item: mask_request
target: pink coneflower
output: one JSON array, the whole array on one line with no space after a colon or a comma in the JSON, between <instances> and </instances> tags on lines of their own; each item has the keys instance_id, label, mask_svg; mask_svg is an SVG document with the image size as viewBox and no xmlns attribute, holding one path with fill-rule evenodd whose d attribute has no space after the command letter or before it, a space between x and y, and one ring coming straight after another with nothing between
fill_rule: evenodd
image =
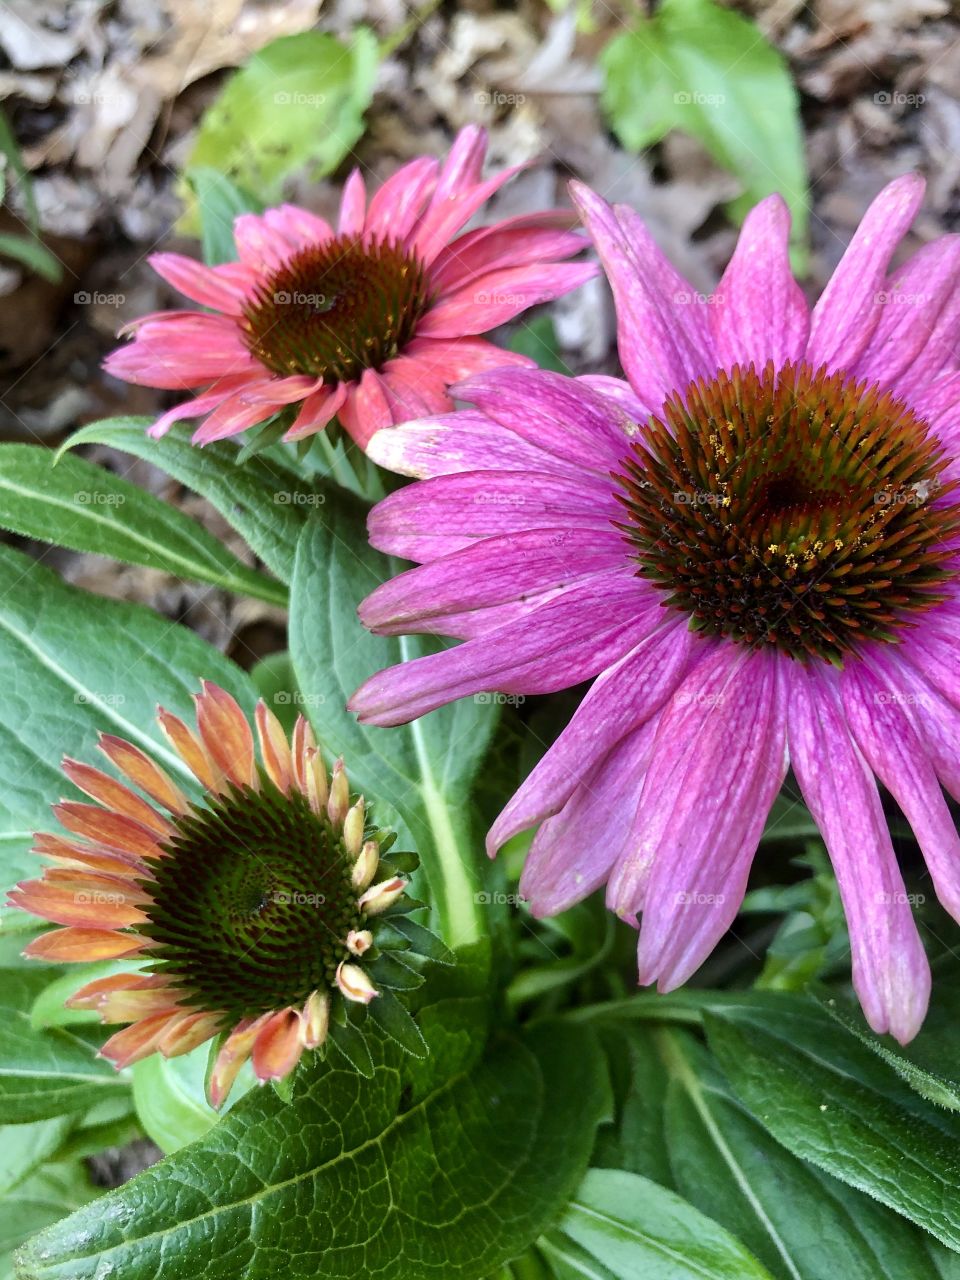
<instances>
[{"instance_id":1,"label":"pink coneflower","mask_svg":"<svg viewBox=\"0 0 960 1280\"><path fill-rule=\"evenodd\" d=\"M240 262L210 267L173 253L154 254L149 260L158 274L207 311L161 312L134 323L135 340L111 354L104 367L125 381L177 391L204 389L160 417L150 431L159 437L178 419L205 417L193 440L201 445L243 431L294 405L297 409L284 439L297 440L322 430L335 416L362 448L377 428L452 408L447 387L473 373L505 365L533 364L478 337L534 305L559 297L597 274L592 264L561 264L587 243L570 228L570 212L552 211L520 216L452 238L518 168L481 180L487 134L473 126L461 130L444 165L426 156L405 165L367 201L363 179L356 169L345 184L336 231L319 216L289 205L238 217L233 225Z\"/></svg>"},{"instance_id":2,"label":"pink coneflower","mask_svg":"<svg viewBox=\"0 0 960 1280\"><path fill-rule=\"evenodd\" d=\"M35 850L51 863L39 879L21 883L12 893L10 903L61 926L29 944L26 955L59 963L139 958L147 968L98 979L81 988L67 1003L74 1008L96 1010L104 1022L128 1024L109 1038L100 1053L121 1069L155 1052L176 1057L219 1035L221 1039L208 1082L209 1101L219 1108L247 1059L259 1081L284 1079L307 1051L320 1047L346 1020L336 999L357 1006L388 1003L395 1017L398 1000L376 976L377 939L384 947L406 942L378 935L382 924L416 905L403 897L407 882L385 853L389 836L371 827L362 797L351 797L342 760L328 774L309 725L300 717L290 740L263 701L256 708L259 763L252 730L238 704L224 690L206 681L197 702L197 733L168 711L158 713L161 729L204 793L198 803L137 745L103 734L99 748L124 781L83 762L65 759L65 775L95 803L63 801L53 811L68 834L39 834Z\"/></svg>"},{"instance_id":3,"label":"pink coneflower","mask_svg":"<svg viewBox=\"0 0 960 1280\"><path fill-rule=\"evenodd\" d=\"M715 295L700 297L665 260L637 215L577 186L574 193L612 283L619 315L620 353L629 384L512 369L479 375L456 392L477 407L379 434L369 448L375 461L426 480L392 495L374 510L369 528L375 546L423 563L377 590L361 607L362 621L378 632L438 631L467 643L375 675L351 702L367 722L390 726L482 689L539 695L598 676L573 719L503 811L489 835L489 851L538 823L520 886L537 915L558 912L606 882L608 905L628 921L640 916L639 981L672 990L696 970L736 916L765 820L790 765L832 857L849 925L855 987L871 1026L906 1042L921 1025L930 992L929 969L884 818L876 779L887 787L913 826L940 902L960 919L960 843L939 783L960 797L960 720L957 453L960 238L940 239L888 276L891 257L921 203L923 183L911 175L892 182L873 203L812 313L788 270L788 211L776 195L753 209Z\"/></svg>"}]
</instances>

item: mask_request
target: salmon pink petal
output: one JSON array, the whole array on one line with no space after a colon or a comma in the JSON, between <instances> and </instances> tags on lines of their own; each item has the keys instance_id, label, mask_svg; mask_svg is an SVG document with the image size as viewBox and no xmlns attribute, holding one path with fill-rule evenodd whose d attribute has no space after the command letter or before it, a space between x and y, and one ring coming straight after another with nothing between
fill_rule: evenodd
<instances>
[{"instance_id":1,"label":"salmon pink petal","mask_svg":"<svg viewBox=\"0 0 960 1280\"><path fill-rule=\"evenodd\" d=\"M176 406L162 414L149 429L148 434L154 438L160 438L178 421L201 416L216 408L240 389L251 386L261 384L265 381L263 373L252 370L244 374L217 380L208 391Z\"/></svg>"},{"instance_id":2,"label":"salmon pink petal","mask_svg":"<svg viewBox=\"0 0 960 1280\"><path fill-rule=\"evenodd\" d=\"M339 420L344 429L361 448L366 450L371 438L380 428L392 426L394 421L389 402L379 375L372 369L365 369L359 383L349 386L345 400L338 412Z\"/></svg>"},{"instance_id":3,"label":"salmon pink petal","mask_svg":"<svg viewBox=\"0 0 960 1280\"><path fill-rule=\"evenodd\" d=\"M325 219L307 210L288 204L284 204L275 208L266 210L262 216L269 229L282 235L294 249L321 244L334 237L333 229Z\"/></svg>"},{"instance_id":4,"label":"salmon pink petal","mask_svg":"<svg viewBox=\"0 0 960 1280\"><path fill-rule=\"evenodd\" d=\"M247 1018L240 1021L226 1038L217 1055L208 1082L208 1099L211 1106L218 1111L222 1106L240 1070L249 1058L255 1041L260 1031L273 1015L268 1013L256 1018Z\"/></svg>"},{"instance_id":5,"label":"salmon pink petal","mask_svg":"<svg viewBox=\"0 0 960 1280\"><path fill-rule=\"evenodd\" d=\"M353 169L344 186L341 202L338 229L338 234L348 236L359 236L363 233L366 208L366 199L365 184L359 169Z\"/></svg>"},{"instance_id":6,"label":"salmon pink petal","mask_svg":"<svg viewBox=\"0 0 960 1280\"><path fill-rule=\"evenodd\" d=\"M252 1047L252 1058L254 1073L260 1081L280 1080L289 1075L297 1064L303 1051L299 1036L300 1020L296 1011L292 1009L285 1009L275 1014L266 1021L259 1030Z\"/></svg>"},{"instance_id":7,"label":"salmon pink petal","mask_svg":"<svg viewBox=\"0 0 960 1280\"><path fill-rule=\"evenodd\" d=\"M322 429L333 419L347 399L347 384L339 383L334 386L324 385L305 399L295 420L283 438L287 442L299 440Z\"/></svg>"},{"instance_id":8,"label":"salmon pink petal","mask_svg":"<svg viewBox=\"0 0 960 1280\"><path fill-rule=\"evenodd\" d=\"M83 928L71 926L48 931L29 943L24 950L24 956L45 960L54 963L88 963L102 960L132 957L140 952L145 944L136 934L116 932L108 929Z\"/></svg>"},{"instance_id":9,"label":"salmon pink petal","mask_svg":"<svg viewBox=\"0 0 960 1280\"><path fill-rule=\"evenodd\" d=\"M229 264L225 267L211 267L179 254L171 253L154 253L148 259L149 264L160 276L190 300L228 315L241 316L245 298L256 278L249 268L238 264Z\"/></svg>"},{"instance_id":10,"label":"salmon pink petal","mask_svg":"<svg viewBox=\"0 0 960 1280\"><path fill-rule=\"evenodd\" d=\"M146 802L128 788L100 770L65 756L62 765L64 773L78 788L100 804L137 821L162 837L171 834L174 829L171 823Z\"/></svg>"},{"instance_id":11,"label":"salmon pink petal","mask_svg":"<svg viewBox=\"0 0 960 1280\"><path fill-rule=\"evenodd\" d=\"M581 233L570 229L577 219L572 211L557 210L523 215L465 233L440 252L432 266L431 281L438 297L442 297L477 277L508 268L566 258L582 251L587 245Z\"/></svg>"},{"instance_id":12,"label":"salmon pink petal","mask_svg":"<svg viewBox=\"0 0 960 1280\"><path fill-rule=\"evenodd\" d=\"M415 337L404 349L404 357L430 376L440 377L449 385L459 383L473 374L489 370L513 366L533 368L535 364L530 358L501 348L481 338L468 336L451 339Z\"/></svg>"},{"instance_id":13,"label":"salmon pink petal","mask_svg":"<svg viewBox=\"0 0 960 1280\"><path fill-rule=\"evenodd\" d=\"M571 291L595 277L598 268L593 264L551 264L526 265L478 276L460 289L446 295L432 306L418 327L418 333L423 337L448 338L485 332L507 322L529 308Z\"/></svg>"},{"instance_id":14,"label":"salmon pink petal","mask_svg":"<svg viewBox=\"0 0 960 1280\"><path fill-rule=\"evenodd\" d=\"M237 787L257 787L257 776L253 737L248 720L232 695L206 679L202 684L202 693L195 696L199 733L208 754L225 778Z\"/></svg>"},{"instance_id":15,"label":"salmon pink petal","mask_svg":"<svg viewBox=\"0 0 960 1280\"><path fill-rule=\"evenodd\" d=\"M255 712L255 720L264 768L270 778L280 790L286 793L294 783L291 751L287 737L276 716L261 699L257 704Z\"/></svg>"},{"instance_id":16,"label":"salmon pink petal","mask_svg":"<svg viewBox=\"0 0 960 1280\"><path fill-rule=\"evenodd\" d=\"M134 1023L111 1036L102 1047L99 1056L110 1061L120 1070L132 1065L155 1052L172 1019L181 1018L181 1014L159 1013Z\"/></svg>"},{"instance_id":17,"label":"salmon pink petal","mask_svg":"<svg viewBox=\"0 0 960 1280\"><path fill-rule=\"evenodd\" d=\"M244 399L242 391L222 401L196 430L192 438L195 444L206 444L238 434L247 429L267 420L283 404L264 400L260 400L252 404Z\"/></svg>"},{"instance_id":18,"label":"salmon pink petal","mask_svg":"<svg viewBox=\"0 0 960 1280\"><path fill-rule=\"evenodd\" d=\"M851 737L831 683L820 674L794 675L789 738L791 761L804 798L823 836L833 864L850 933L853 964L853 983L869 1024L878 1033L889 1032L904 1044L917 1032L925 1014L930 990L930 971L897 862L873 774Z\"/></svg>"},{"instance_id":19,"label":"salmon pink petal","mask_svg":"<svg viewBox=\"0 0 960 1280\"><path fill-rule=\"evenodd\" d=\"M121 738L108 734L101 734L98 743L100 749L117 769L156 802L174 814L179 815L186 811L188 802L182 791L156 763L139 748Z\"/></svg>"},{"instance_id":20,"label":"salmon pink petal","mask_svg":"<svg viewBox=\"0 0 960 1280\"><path fill-rule=\"evenodd\" d=\"M157 720L159 727L177 753L204 788L216 794L221 790L224 776L209 754L206 748L194 732L177 717L158 707Z\"/></svg>"},{"instance_id":21,"label":"salmon pink petal","mask_svg":"<svg viewBox=\"0 0 960 1280\"><path fill-rule=\"evenodd\" d=\"M388 235L398 240L407 238L433 192L439 170L439 162L431 157L421 157L406 164L384 182L371 199L366 217L365 228L367 234Z\"/></svg>"},{"instance_id":22,"label":"salmon pink petal","mask_svg":"<svg viewBox=\"0 0 960 1280\"><path fill-rule=\"evenodd\" d=\"M157 856L159 849L158 837L155 832L135 819L91 805L72 801L64 801L53 807L54 814L66 829L74 834L83 836L138 858Z\"/></svg>"},{"instance_id":23,"label":"salmon pink petal","mask_svg":"<svg viewBox=\"0 0 960 1280\"><path fill-rule=\"evenodd\" d=\"M264 270L275 270L285 264L293 254L294 247L287 235L276 224L272 225L263 217L252 213L244 213L234 220L234 236L237 250L241 263L252 270L259 280Z\"/></svg>"}]
</instances>

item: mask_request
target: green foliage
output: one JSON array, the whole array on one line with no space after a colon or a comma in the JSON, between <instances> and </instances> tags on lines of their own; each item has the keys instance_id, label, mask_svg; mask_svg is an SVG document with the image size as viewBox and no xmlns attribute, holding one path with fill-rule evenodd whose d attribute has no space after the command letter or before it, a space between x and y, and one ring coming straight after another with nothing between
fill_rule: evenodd
<instances>
[{"instance_id":1,"label":"green foliage","mask_svg":"<svg viewBox=\"0 0 960 1280\"><path fill-rule=\"evenodd\" d=\"M744 191L729 207L738 222L758 200L777 190L792 208L795 267L804 270L809 206L806 170L796 91L784 60L749 20L712 0L664 0L652 18L640 18L631 29L611 40L601 57L606 79L602 103L623 146L638 151L662 139L673 128L698 137L718 163L741 179Z\"/></svg>"},{"instance_id":2,"label":"green foliage","mask_svg":"<svg viewBox=\"0 0 960 1280\"><path fill-rule=\"evenodd\" d=\"M310 31L279 38L258 51L245 66L233 74L203 118L187 166L188 173L211 167L268 203L281 199L286 178L303 168L314 178L330 173L341 163L363 131L363 116L371 100L378 58L377 42L369 31L358 27L349 46L326 32ZM208 181L198 195L209 199L211 187Z\"/></svg>"},{"instance_id":3,"label":"green foliage","mask_svg":"<svg viewBox=\"0 0 960 1280\"><path fill-rule=\"evenodd\" d=\"M41 241L39 235L39 215L30 177L24 165L16 139L5 115L0 110L0 158L13 172L17 179L25 208L29 234L23 235L8 233L0 234L0 254L21 263L51 282L58 282L62 274L61 262ZM7 185L5 167L0 163L0 201L5 197Z\"/></svg>"},{"instance_id":4,"label":"green foliage","mask_svg":"<svg viewBox=\"0 0 960 1280\"><path fill-rule=\"evenodd\" d=\"M86 1280L111 1269L129 1279L181 1276L185 1269L211 1280L299 1277L381 1275L384 1280L479 1279L520 1252L554 1219L583 1175L596 1124L605 1111L606 1095L598 1058L589 1052L589 1035L571 1028L541 1026L526 1036L499 1039L480 1057L475 1009L467 1001L445 1001L422 1014L422 1026L433 1051L426 1061L410 1069L388 1042L378 1046L375 1078L369 1084L333 1055L300 1068L289 1104L267 1089L249 1095L205 1137L30 1242L21 1253L21 1276Z\"/></svg>"},{"instance_id":5,"label":"green foliage","mask_svg":"<svg viewBox=\"0 0 960 1280\"><path fill-rule=\"evenodd\" d=\"M34 445L0 444L0 526L26 536L195 579L278 604L286 603L284 588L242 564L217 538L181 511L114 473L74 455L62 456L57 463L48 449Z\"/></svg>"}]
</instances>

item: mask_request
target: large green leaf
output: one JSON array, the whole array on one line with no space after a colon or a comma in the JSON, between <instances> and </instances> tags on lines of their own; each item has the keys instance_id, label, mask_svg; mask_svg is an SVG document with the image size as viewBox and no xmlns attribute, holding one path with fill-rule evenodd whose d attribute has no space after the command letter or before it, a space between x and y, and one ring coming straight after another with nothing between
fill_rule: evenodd
<instances>
[{"instance_id":1,"label":"large green leaf","mask_svg":"<svg viewBox=\"0 0 960 1280\"><path fill-rule=\"evenodd\" d=\"M208 166L201 166L186 173L187 181L196 198L199 213L203 258L206 263L213 265L236 260L238 256L234 236L233 227L235 218L244 212L262 212L263 204L216 169Z\"/></svg>"},{"instance_id":2,"label":"large green leaf","mask_svg":"<svg viewBox=\"0 0 960 1280\"><path fill-rule=\"evenodd\" d=\"M926 1248L930 1238L877 1202L791 1154L737 1100L706 1050L685 1032L660 1030L653 1034L663 1060L663 1074L668 1083L664 1115L666 1143L674 1185L691 1202L735 1234L780 1280L937 1280L939 1273Z\"/></svg>"},{"instance_id":3,"label":"large green leaf","mask_svg":"<svg viewBox=\"0 0 960 1280\"><path fill-rule=\"evenodd\" d=\"M283 587L239 562L232 552L197 522L174 507L119 476L80 457L67 454L55 466L53 454L44 447L4 443L0 447L0 525L22 535L199 580L282 605L287 599Z\"/></svg>"},{"instance_id":4,"label":"large green leaf","mask_svg":"<svg viewBox=\"0 0 960 1280\"><path fill-rule=\"evenodd\" d=\"M268 203L282 197L285 178L304 168L315 178L330 173L340 164L363 132L363 115L371 100L378 59L377 41L367 29L357 28L349 47L329 33L313 31L282 37L260 49L229 81L203 117L187 168L213 167Z\"/></svg>"},{"instance_id":5,"label":"large green leaf","mask_svg":"<svg viewBox=\"0 0 960 1280\"><path fill-rule=\"evenodd\" d=\"M30 1008L38 992L48 980L48 971L38 968L0 971L0 1124L31 1122L85 1110L114 1093L127 1090L129 1086L110 1064L96 1056L97 1042L78 1029L35 1029L30 1022Z\"/></svg>"},{"instance_id":6,"label":"large green leaf","mask_svg":"<svg viewBox=\"0 0 960 1280\"><path fill-rule=\"evenodd\" d=\"M523 1251L551 1223L583 1176L595 1127L607 1107L601 1058L593 1042L574 1029L542 1025L523 1038L503 1038L477 1061L476 1018L463 1002L447 1001L424 1012L421 1023L433 1053L404 1078L400 1056L388 1043L374 1046L378 1070L367 1082L335 1055L300 1068L291 1102L283 1103L272 1090L255 1090L206 1136L27 1244L19 1258L23 1280L87 1280L114 1273L128 1280L165 1280L191 1273L209 1280L252 1280L377 1277L381 1280L478 1280Z\"/></svg>"},{"instance_id":7,"label":"large green leaf","mask_svg":"<svg viewBox=\"0 0 960 1280\"><path fill-rule=\"evenodd\" d=\"M352 781L376 805L380 822L391 821L386 805L398 815L422 860L446 942L455 947L469 944L485 933L480 913L489 909L479 877L477 851L480 835L471 828L467 804L468 792L496 724L497 705L475 699L461 700L400 728L384 729L361 725L342 711L345 703L362 681L382 668L429 652L436 643L417 637L380 637L366 632L356 618L355 608L368 593L401 568L371 548L365 538L363 507L341 496L319 510L301 538L291 589L290 653L299 687L319 738L332 753L344 755Z\"/></svg>"},{"instance_id":8,"label":"large green leaf","mask_svg":"<svg viewBox=\"0 0 960 1280\"><path fill-rule=\"evenodd\" d=\"M770 994L748 996L705 1012L709 1041L738 1097L786 1149L872 1197L919 1225L953 1249L960 1252L960 1205L956 1193L960 1116L938 1109L911 1089L895 1071L809 998Z\"/></svg>"},{"instance_id":9,"label":"large green leaf","mask_svg":"<svg viewBox=\"0 0 960 1280\"><path fill-rule=\"evenodd\" d=\"M92 1185L88 1169L79 1161L68 1163L51 1163L42 1168L6 1195L0 1203L0 1280L13 1280L14 1272L12 1253L26 1239L95 1197L99 1190Z\"/></svg>"},{"instance_id":10,"label":"large green leaf","mask_svg":"<svg viewBox=\"0 0 960 1280\"><path fill-rule=\"evenodd\" d=\"M729 1233L676 1194L639 1175L619 1170L591 1169L556 1227L540 1245L560 1280L673 1280L771 1280L769 1272Z\"/></svg>"},{"instance_id":11,"label":"large green leaf","mask_svg":"<svg viewBox=\"0 0 960 1280\"><path fill-rule=\"evenodd\" d=\"M712 0L664 0L652 18L640 18L631 29L611 40L601 58L607 78L602 102L619 138L628 149L639 150L663 138L671 130L677 128L700 139L717 161L743 181L743 193L730 208L739 221L755 202L774 191L782 194L792 210L794 244L802 260L809 212L806 170L797 96L787 65L751 21Z\"/></svg>"},{"instance_id":12,"label":"large green leaf","mask_svg":"<svg viewBox=\"0 0 960 1280\"><path fill-rule=\"evenodd\" d=\"M146 434L152 419L140 417L120 417L89 424L74 434L63 448L93 443L104 444L150 462L209 501L246 540L254 552L284 582L290 581L297 542L311 512L325 505L326 490L308 486L293 471L261 453L237 466L237 449L228 442L217 442L200 448L190 443L191 428L178 423L160 441Z\"/></svg>"},{"instance_id":13,"label":"large green leaf","mask_svg":"<svg viewBox=\"0 0 960 1280\"><path fill-rule=\"evenodd\" d=\"M192 632L143 607L102 599L63 584L49 569L10 548L0 547L0 678L4 692L0 705L0 881L6 889L14 879L38 872L39 862L27 854L34 831L51 825L50 805L66 794L80 798L61 773L60 762L64 753L94 762L98 731L116 733L154 754L158 761L186 782L191 779L154 724L157 703L189 719L193 714L192 694L198 691L200 677L210 678L227 689L252 713L255 695L248 678L235 665ZM28 927L31 916L10 910L4 926Z\"/></svg>"}]
</instances>

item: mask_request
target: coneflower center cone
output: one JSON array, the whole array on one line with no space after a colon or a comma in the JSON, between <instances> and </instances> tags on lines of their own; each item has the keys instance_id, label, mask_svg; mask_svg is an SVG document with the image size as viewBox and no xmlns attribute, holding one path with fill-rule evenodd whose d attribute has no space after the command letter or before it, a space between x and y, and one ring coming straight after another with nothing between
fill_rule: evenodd
<instances>
[{"instance_id":1,"label":"coneflower center cone","mask_svg":"<svg viewBox=\"0 0 960 1280\"><path fill-rule=\"evenodd\" d=\"M737 366L672 397L636 440L620 480L628 518L623 525L640 573L667 594L666 603L688 613L694 629L753 645L770 645L796 659L818 657L836 663L865 639L892 641L911 617L943 599L940 589L953 572L954 551L946 544L960 526L953 486L940 478L947 461L934 437L905 404L874 386L806 365L767 366L762 372Z\"/></svg>"},{"instance_id":2,"label":"coneflower center cone","mask_svg":"<svg viewBox=\"0 0 960 1280\"><path fill-rule=\"evenodd\" d=\"M143 907L150 920L141 929L153 941L148 953L156 968L185 991L181 1002L224 1011L233 1020L304 1002L314 990L334 985L337 965L348 956L345 941L350 931L364 926L351 878L352 859L326 817L316 815L300 792L283 793L266 780L258 791L238 787L211 801L208 807L177 819L177 835L168 842L163 856L149 861L154 878L144 883L152 901Z\"/></svg>"},{"instance_id":3,"label":"coneflower center cone","mask_svg":"<svg viewBox=\"0 0 960 1280\"><path fill-rule=\"evenodd\" d=\"M339 236L318 245L305 247L265 279L245 305L241 329L249 350L269 369L281 375L306 375L347 382L359 377L365 368L378 366L395 356L411 338L428 302L423 266L417 258L388 241Z\"/></svg>"}]
</instances>

